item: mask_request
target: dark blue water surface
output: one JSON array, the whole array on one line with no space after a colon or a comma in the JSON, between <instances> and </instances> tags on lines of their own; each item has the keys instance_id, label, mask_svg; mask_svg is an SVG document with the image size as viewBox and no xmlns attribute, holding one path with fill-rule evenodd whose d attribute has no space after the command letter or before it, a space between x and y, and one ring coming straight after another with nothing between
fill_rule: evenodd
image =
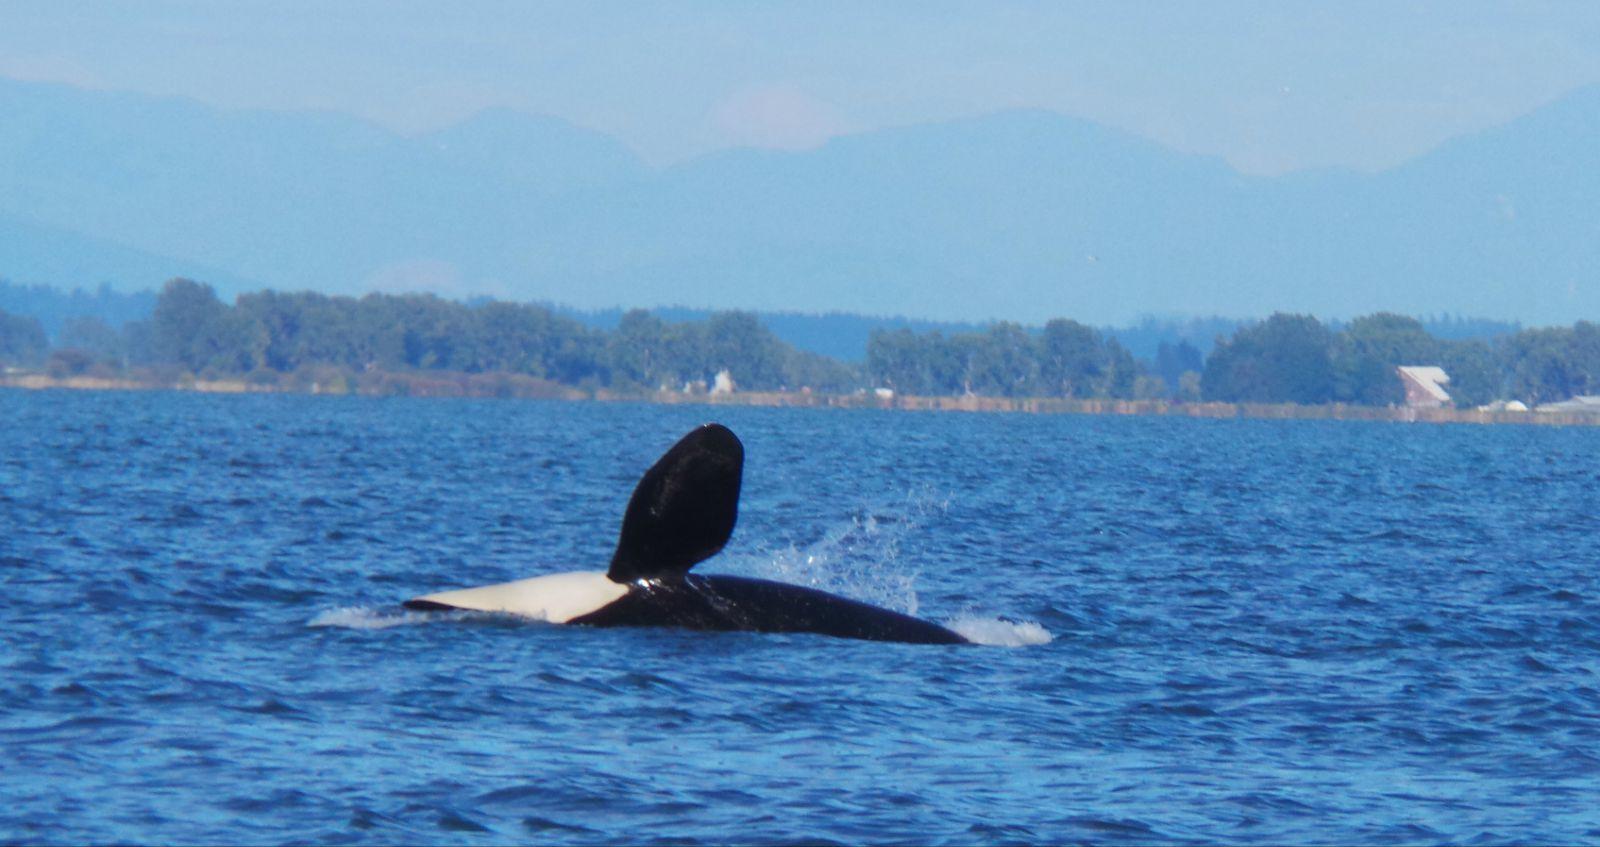
<instances>
[{"instance_id":1,"label":"dark blue water surface","mask_svg":"<svg viewBox=\"0 0 1600 847\"><path fill-rule=\"evenodd\" d=\"M1600 840L1600 429L939 414L516 402L0 391L0 841L11 842L1059 842L1563 842ZM991 646L928 647L789 635L569 628L501 618L401 613L394 604L419 593L605 565L633 481L683 431L713 417L731 425L747 445L745 497L734 542L699 569L801 581L950 623Z\"/></svg>"}]
</instances>

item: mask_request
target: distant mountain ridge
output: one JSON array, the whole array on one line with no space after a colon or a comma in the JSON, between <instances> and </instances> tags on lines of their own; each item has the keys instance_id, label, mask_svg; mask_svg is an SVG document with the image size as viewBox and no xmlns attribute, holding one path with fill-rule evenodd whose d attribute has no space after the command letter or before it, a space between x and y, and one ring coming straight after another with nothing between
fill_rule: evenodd
<instances>
[{"instance_id":1,"label":"distant mountain ridge","mask_svg":"<svg viewBox=\"0 0 1600 847\"><path fill-rule=\"evenodd\" d=\"M114 280L120 281L124 290L153 289L167 279L179 276L206 280L221 290L243 291L264 287L262 283L244 278L206 264L159 255L104 239L56 227L0 215L0 264L8 268L0 273L0 280L11 278L44 281L68 281L62 288L91 287Z\"/></svg>"},{"instance_id":2,"label":"distant mountain ridge","mask_svg":"<svg viewBox=\"0 0 1600 847\"><path fill-rule=\"evenodd\" d=\"M648 168L613 138L552 119L494 110L440 132L408 138L341 115L220 110L181 100L0 79L0 277L70 288L110 280L125 289L147 289L177 274L207 279L226 294L263 287L357 293L376 288L560 302L588 310L681 303L709 309L914 315L920 319L975 323L1004 318L1035 324L1059 315L1097 324L1126 324L1142 313L1257 316L1284 309L1336 318L1382 310L1413 314L1464 313L1532 323L1564 323L1600 312L1600 87L1582 90L1505 126L1450 142L1403 166L1377 174L1325 171L1268 178L1242 176L1217 159L1181 154L1118 131L1048 112L1016 112L846 136L807 152L729 151L659 171Z\"/></svg>"}]
</instances>

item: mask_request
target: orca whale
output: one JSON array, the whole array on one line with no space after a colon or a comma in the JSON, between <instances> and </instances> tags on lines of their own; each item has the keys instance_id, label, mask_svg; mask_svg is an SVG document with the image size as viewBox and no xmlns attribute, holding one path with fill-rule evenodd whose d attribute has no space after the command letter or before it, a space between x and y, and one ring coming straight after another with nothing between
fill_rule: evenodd
<instances>
[{"instance_id":1,"label":"orca whale","mask_svg":"<svg viewBox=\"0 0 1600 847\"><path fill-rule=\"evenodd\" d=\"M495 585L429 594L406 601L404 607L415 610L467 610L510 613L555 623L594 626L667 626L706 630L738 630L764 632L806 632L848 638L930 644L969 643L963 636L934 623L814 589L767 580L734 576L689 574L690 568L721 551L731 536L737 517L744 453L742 444L729 428L711 422L693 430L671 447L639 480L625 512L618 543L606 572L559 573Z\"/></svg>"}]
</instances>

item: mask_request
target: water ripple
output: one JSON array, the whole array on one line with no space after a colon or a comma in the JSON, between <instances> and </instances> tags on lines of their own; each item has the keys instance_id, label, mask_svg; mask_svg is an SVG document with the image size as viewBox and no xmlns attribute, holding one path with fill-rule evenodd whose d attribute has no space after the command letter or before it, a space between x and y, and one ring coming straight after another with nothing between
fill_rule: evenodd
<instances>
[{"instance_id":1,"label":"water ripple","mask_svg":"<svg viewBox=\"0 0 1600 847\"><path fill-rule=\"evenodd\" d=\"M1569 843L1600 839L1600 597L1590 432L1533 428L953 415L719 408L748 445L745 497L734 543L702 568L807 583L945 622L980 642L1023 649L933 649L795 635L564 628L493 615L406 613L395 602L424 590L605 566L632 480L672 439L710 414L706 408L376 399L0 392L9 425L0 429L0 582L5 588L0 697L0 840L16 842L639 843Z\"/></svg>"}]
</instances>

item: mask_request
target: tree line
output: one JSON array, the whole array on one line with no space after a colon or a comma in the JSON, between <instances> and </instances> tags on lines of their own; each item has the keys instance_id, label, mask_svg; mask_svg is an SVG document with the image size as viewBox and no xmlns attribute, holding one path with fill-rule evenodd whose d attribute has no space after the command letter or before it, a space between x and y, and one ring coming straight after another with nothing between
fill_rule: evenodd
<instances>
[{"instance_id":1,"label":"tree line","mask_svg":"<svg viewBox=\"0 0 1600 847\"><path fill-rule=\"evenodd\" d=\"M1452 376L1448 389L1460 407L1514 398L1533 404L1600 392L1600 326L1582 320L1570 327L1523 329L1488 340L1437 337L1415 318L1380 312L1333 327L1307 315L1277 314L1218 338L1208 356L1187 342L1161 343L1152 359L1138 360L1116 339L1080 322L1055 318L1036 330L1005 321L975 332L876 330L870 335L864 364L852 364L797 349L774 335L753 313L714 312L702 321L671 322L642 309L624 313L613 330L598 330L542 306L494 301L465 304L428 295L371 294L358 298L311 293L255 292L225 304L208 285L180 278L165 284L148 319L114 327L95 316L64 320L53 347L39 320L0 311L0 364L43 368L52 375L161 373L288 383L292 375L386 373L512 374L583 389L633 392L706 385L725 369L741 390L846 392L881 387L907 394L1157 399L1274 403L1388 405L1404 401L1397 365L1440 365Z\"/></svg>"},{"instance_id":2,"label":"tree line","mask_svg":"<svg viewBox=\"0 0 1600 847\"><path fill-rule=\"evenodd\" d=\"M1529 328L1488 340L1437 338L1413 318L1387 313L1364 316L1335 331L1310 316L1279 313L1259 323L1241 328L1230 339L1220 339L1205 363L1200 386L1204 399L1232 402L1344 403L1379 406L1402 403L1405 392L1394 371L1398 365L1439 365L1451 377L1447 389L1457 407L1473 407L1502 399L1519 399L1531 405L1600 392L1600 326L1583 320L1570 327Z\"/></svg>"},{"instance_id":3,"label":"tree line","mask_svg":"<svg viewBox=\"0 0 1600 847\"><path fill-rule=\"evenodd\" d=\"M1437 337L1415 318L1385 312L1364 316L1334 328L1308 315L1278 313L1219 338L1206 357L1189 343L1161 344L1152 360L1135 361L1119 343L1092 328L1070 320L1052 320L1037 334L1013 324L998 324L983 333L950 335L883 332L872 336L866 371L875 382L912 393L1139 399L1386 406L1404 403L1404 389L1395 369L1403 365L1439 365L1451 376L1447 389L1457 407L1474 407L1503 399L1519 399L1531 405L1600 392L1600 325L1581 320L1572 326L1522 329L1491 339Z\"/></svg>"},{"instance_id":4,"label":"tree line","mask_svg":"<svg viewBox=\"0 0 1600 847\"><path fill-rule=\"evenodd\" d=\"M232 305L223 303L209 285L176 278L163 286L149 318L117 329L94 317L66 321L54 352L49 352L39 322L12 315L0 319L0 360L45 366L51 373L120 373L139 368L176 369L204 378L245 377L266 383L311 369L363 372L452 372L468 374L515 374L582 388L611 388L624 391L671 389L708 382L721 370L730 370L739 388L765 391L808 388L836 393L855 389L858 374L845 364L786 345L747 312L719 312L702 322L668 323L643 310L628 311L612 333L593 329L541 306L493 301L469 305L428 295L369 294L361 298L269 291L240 295Z\"/></svg>"},{"instance_id":5,"label":"tree line","mask_svg":"<svg viewBox=\"0 0 1600 847\"><path fill-rule=\"evenodd\" d=\"M1145 375L1130 353L1114 339L1105 338L1098 330L1072 320L1050 320L1037 336L1015 323L1001 322L980 333L954 333L948 336L938 331L920 334L905 329L873 332L869 340L865 370L873 382L903 393L921 395L977 394L991 396L1132 397L1142 387L1139 379Z\"/></svg>"}]
</instances>

